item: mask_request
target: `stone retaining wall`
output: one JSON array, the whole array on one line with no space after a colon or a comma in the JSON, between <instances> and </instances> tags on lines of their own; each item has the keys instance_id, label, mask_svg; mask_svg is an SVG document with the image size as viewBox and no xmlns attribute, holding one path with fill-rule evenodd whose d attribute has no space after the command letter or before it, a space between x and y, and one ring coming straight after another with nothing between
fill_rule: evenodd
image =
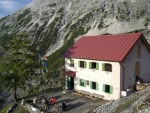
<instances>
[{"instance_id":1,"label":"stone retaining wall","mask_svg":"<svg viewBox=\"0 0 150 113\"><path fill-rule=\"evenodd\" d=\"M23 99L22 98L21 104L25 109L31 113L45 113L43 111L38 108L34 107L32 104L27 102Z\"/></svg>"},{"instance_id":2,"label":"stone retaining wall","mask_svg":"<svg viewBox=\"0 0 150 113\"><path fill-rule=\"evenodd\" d=\"M123 113L128 113L133 111L134 110L133 108L139 105L141 105L141 104L150 94L150 87L149 85L146 89L139 91L136 92L131 94L130 96L121 98L117 100L112 100L108 102L107 103L100 106L96 108L93 112L94 113L114 113L112 112L116 113L117 110L118 113L122 112Z\"/></svg>"}]
</instances>

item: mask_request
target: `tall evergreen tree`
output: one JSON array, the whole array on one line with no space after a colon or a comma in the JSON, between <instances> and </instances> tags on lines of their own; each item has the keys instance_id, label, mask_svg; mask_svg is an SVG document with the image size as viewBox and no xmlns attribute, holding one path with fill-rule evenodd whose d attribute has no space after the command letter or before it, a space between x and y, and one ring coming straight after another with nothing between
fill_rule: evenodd
<instances>
[{"instance_id":1,"label":"tall evergreen tree","mask_svg":"<svg viewBox=\"0 0 150 113\"><path fill-rule=\"evenodd\" d=\"M16 36L11 40L3 45L2 46L3 51L4 49L4 53L2 57L1 55L0 62L0 83L4 85L2 86L8 87L8 86L12 88L13 90L13 98L14 102L17 102L18 98L16 94L18 89L24 89L24 90L28 87L26 86L32 85L32 82L31 82L36 76L40 74L37 70L39 69L39 65L38 60L37 53L36 49L32 47L31 42L26 34L20 34Z\"/></svg>"}]
</instances>

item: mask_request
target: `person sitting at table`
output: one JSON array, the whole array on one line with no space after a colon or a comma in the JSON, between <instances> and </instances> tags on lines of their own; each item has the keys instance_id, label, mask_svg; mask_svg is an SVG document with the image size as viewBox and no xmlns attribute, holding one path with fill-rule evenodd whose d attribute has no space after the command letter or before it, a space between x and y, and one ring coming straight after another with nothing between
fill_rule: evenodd
<instances>
[{"instance_id":1,"label":"person sitting at table","mask_svg":"<svg viewBox=\"0 0 150 113\"><path fill-rule=\"evenodd\" d=\"M65 111L67 108L67 103L64 101L62 101L62 109Z\"/></svg>"},{"instance_id":2,"label":"person sitting at table","mask_svg":"<svg viewBox=\"0 0 150 113\"><path fill-rule=\"evenodd\" d=\"M50 104L53 105L56 103L56 99L53 97L51 98L50 99Z\"/></svg>"}]
</instances>

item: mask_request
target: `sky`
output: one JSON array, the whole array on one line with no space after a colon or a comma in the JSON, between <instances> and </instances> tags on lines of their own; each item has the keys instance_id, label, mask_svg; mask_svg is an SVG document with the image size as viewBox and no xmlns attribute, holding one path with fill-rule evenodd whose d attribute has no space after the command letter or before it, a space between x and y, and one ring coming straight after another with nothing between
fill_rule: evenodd
<instances>
[{"instance_id":1,"label":"sky","mask_svg":"<svg viewBox=\"0 0 150 113\"><path fill-rule=\"evenodd\" d=\"M33 0L0 0L0 18L1 18L14 13L24 7L31 3Z\"/></svg>"}]
</instances>

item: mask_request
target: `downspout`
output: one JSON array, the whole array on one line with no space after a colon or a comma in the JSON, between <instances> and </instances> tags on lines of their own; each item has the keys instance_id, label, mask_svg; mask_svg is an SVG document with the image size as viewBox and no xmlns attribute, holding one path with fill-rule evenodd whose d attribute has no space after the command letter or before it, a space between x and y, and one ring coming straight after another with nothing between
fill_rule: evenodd
<instances>
[{"instance_id":1,"label":"downspout","mask_svg":"<svg viewBox=\"0 0 150 113\"><path fill-rule=\"evenodd\" d=\"M124 89L124 66L120 64L122 68L123 73L122 71L123 80L122 78L123 86L123 91Z\"/></svg>"}]
</instances>

